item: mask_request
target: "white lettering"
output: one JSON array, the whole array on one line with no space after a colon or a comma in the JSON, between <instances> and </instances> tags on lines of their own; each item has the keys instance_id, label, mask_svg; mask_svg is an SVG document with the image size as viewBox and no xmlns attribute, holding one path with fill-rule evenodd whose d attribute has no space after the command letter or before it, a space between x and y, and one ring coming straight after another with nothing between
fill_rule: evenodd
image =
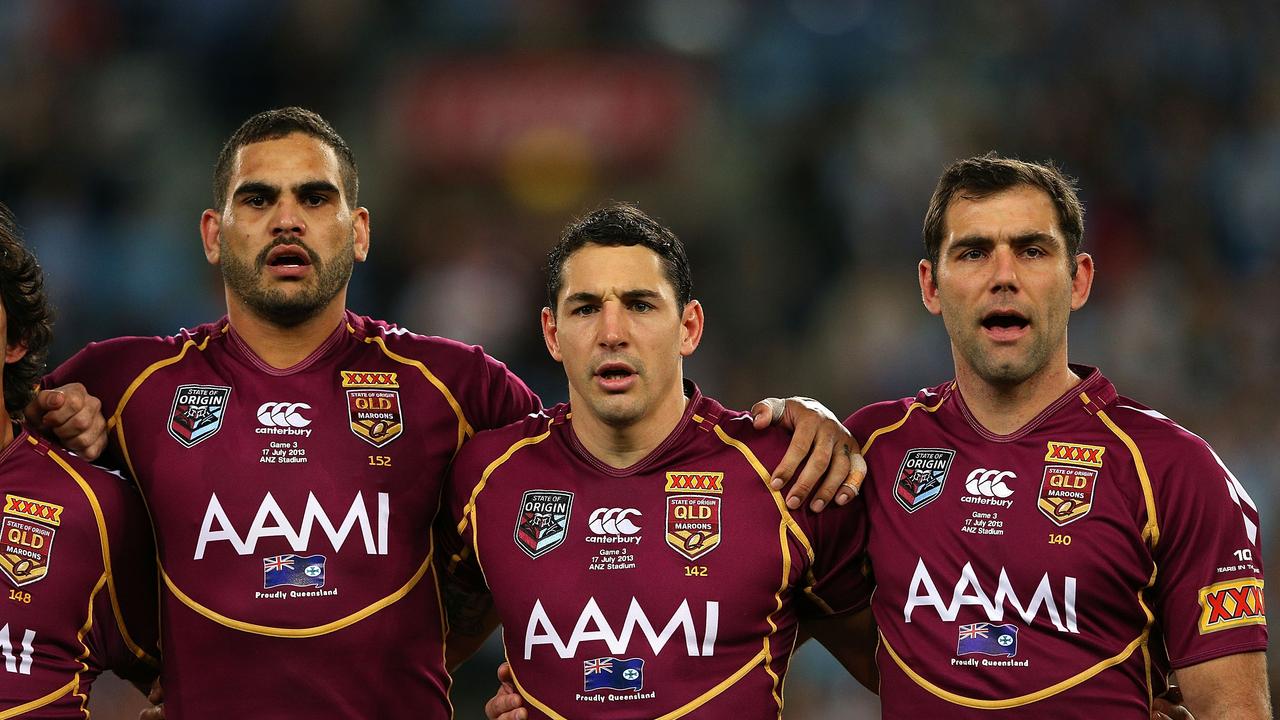
<instances>
[{"instance_id":1,"label":"white lettering","mask_svg":"<svg viewBox=\"0 0 1280 720\"><path fill-rule=\"evenodd\" d=\"M358 492L340 526L336 527L314 494L309 492L301 521L296 530L270 492L265 495L246 535L241 539L215 494L211 495L198 538L194 559L203 559L208 544L219 541L229 541L238 555L253 554L260 539L272 537L284 537L294 552L308 551L313 528L317 524L327 537L334 550L339 551L354 528L358 525L366 554L387 555L387 539L390 510L388 493L378 493L376 537L362 492Z\"/></svg>"},{"instance_id":2,"label":"white lettering","mask_svg":"<svg viewBox=\"0 0 1280 720\"><path fill-rule=\"evenodd\" d=\"M1047 572L1043 574L1029 603L1024 605L1020 600L1006 571L1002 566L994 599L984 590L970 563L965 564L955 585L949 603L941 595L922 558L920 558L911 581L904 609L904 621L910 623L915 609L925 607L933 607L942 621L955 622L961 607L968 605L980 606L990 622L1002 622L1007 603L1028 624L1034 622L1043 606L1047 618L1059 632L1078 633L1076 595L1077 579L1069 576L1063 578L1062 615L1053 593L1051 581Z\"/></svg>"},{"instance_id":3,"label":"white lettering","mask_svg":"<svg viewBox=\"0 0 1280 720\"><path fill-rule=\"evenodd\" d=\"M576 656L579 644L594 641L604 642L611 654L627 653L631 638L638 627L654 654L658 655L678 631L683 630L686 654L691 657L713 656L718 632L718 601L708 601L706 605L705 626L702 642L698 642L696 625L687 600L682 601L660 633L656 630L636 598L632 598L620 633L616 633L593 597L587 601L566 643L556 630L540 600L535 602L526 627L524 650L524 659L529 660L535 645L551 645L562 659Z\"/></svg>"},{"instance_id":4,"label":"white lettering","mask_svg":"<svg viewBox=\"0 0 1280 720\"><path fill-rule=\"evenodd\" d=\"M4 658L6 671L12 673L30 675L33 658L33 645L36 632L28 628L24 633L22 643L22 650L19 657L14 656L12 643L10 637L10 626L6 623L0 630L0 653Z\"/></svg>"}]
</instances>

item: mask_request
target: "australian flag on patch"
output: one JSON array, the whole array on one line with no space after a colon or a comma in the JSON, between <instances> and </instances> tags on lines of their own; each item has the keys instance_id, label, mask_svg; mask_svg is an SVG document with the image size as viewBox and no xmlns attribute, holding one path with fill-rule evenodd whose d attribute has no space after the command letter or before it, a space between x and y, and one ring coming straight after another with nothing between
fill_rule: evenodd
<instances>
[{"instance_id":1,"label":"australian flag on patch","mask_svg":"<svg viewBox=\"0 0 1280 720\"><path fill-rule=\"evenodd\" d=\"M957 655L982 654L992 656L1015 657L1017 650L1017 626L1010 624L975 623L959 626Z\"/></svg>"},{"instance_id":2,"label":"australian flag on patch","mask_svg":"<svg viewBox=\"0 0 1280 720\"><path fill-rule=\"evenodd\" d=\"M619 659L611 657L606 657L584 661L584 692L593 692L606 689L619 690L641 690L643 686L643 670L644 660L640 658Z\"/></svg>"},{"instance_id":3,"label":"australian flag on patch","mask_svg":"<svg viewBox=\"0 0 1280 720\"><path fill-rule=\"evenodd\" d=\"M325 583L325 563L326 559L324 555L302 556L291 554L264 558L264 589L286 586L323 588Z\"/></svg>"}]
</instances>

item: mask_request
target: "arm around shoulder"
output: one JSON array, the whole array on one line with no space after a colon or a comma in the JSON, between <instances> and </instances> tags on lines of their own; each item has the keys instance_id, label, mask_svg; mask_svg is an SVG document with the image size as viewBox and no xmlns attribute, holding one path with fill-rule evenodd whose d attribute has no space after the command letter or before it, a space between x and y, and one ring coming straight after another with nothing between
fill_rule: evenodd
<instances>
[{"instance_id":1,"label":"arm around shoulder","mask_svg":"<svg viewBox=\"0 0 1280 720\"><path fill-rule=\"evenodd\" d=\"M1198 720L1264 720L1272 717L1265 653L1259 651L1224 656L1178 669L1176 675L1186 706Z\"/></svg>"}]
</instances>

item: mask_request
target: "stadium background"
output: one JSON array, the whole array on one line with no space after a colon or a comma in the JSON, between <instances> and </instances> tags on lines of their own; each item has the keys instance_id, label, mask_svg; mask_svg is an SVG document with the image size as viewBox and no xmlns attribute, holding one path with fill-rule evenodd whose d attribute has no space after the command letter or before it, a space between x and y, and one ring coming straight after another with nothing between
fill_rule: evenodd
<instances>
[{"instance_id":1,"label":"stadium background","mask_svg":"<svg viewBox=\"0 0 1280 720\"><path fill-rule=\"evenodd\" d=\"M1091 302L1073 318L1071 357L1103 367L1125 393L1165 412L1208 439L1253 494L1273 530L1280 435L1274 381L1280 366L1280 201L1280 8L1266 2L942 2L663 0L632 2L473 0L362 2L24 0L0 3L0 198L12 207L44 263L59 312L55 363L89 341L119 334L163 334L222 315L219 276L203 262L196 231L219 144L245 116L269 107L300 103L322 112L351 143L361 164L361 202L373 211L373 256L355 275L350 306L419 331L479 343L511 365L550 403L563 399L563 377L546 356L537 329L541 258L569 217L605 199L632 200L673 227L687 241L710 326L687 372L708 392L740 408L766 393L820 397L841 416L872 400L903 396L951 376L942 324L920 307L914 278L922 216L936 177L947 161L988 150L1057 163L1079 179L1088 211L1086 245L1100 268ZM806 647L786 686L789 718L870 717L876 705L816 648ZM457 682L459 717L478 717L498 655L492 647ZM130 717L138 701L117 683L103 682L93 704L96 718Z\"/></svg>"}]
</instances>

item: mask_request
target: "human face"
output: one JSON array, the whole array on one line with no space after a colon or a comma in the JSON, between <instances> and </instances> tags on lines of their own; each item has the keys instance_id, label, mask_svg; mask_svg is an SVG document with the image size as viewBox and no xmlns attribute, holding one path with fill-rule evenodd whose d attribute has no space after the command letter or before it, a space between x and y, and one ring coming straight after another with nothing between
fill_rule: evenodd
<instances>
[{"instance_id":1,"label":"human face","mask_svg":"<svg viewBox=\"0 0 1280 720\"><path fill-rule=\"evenodd\" d=\"M543 335L552 357L563 364L569 381L570 399L577 413L585 413L609 426L624 427L674 411L676 418L683 409L682 358L693 353L699 343L703 324L702 308L695 300L682 307L656 253L642 246L604 246L589 244L571 254L564 264L556 312L547 307L542 310Z\"/></svg>"},{"instance_id":2,"label":"human face","mask_svg":"<svg viewBox=\"0 0 1280 720\"><path fill-rule=\"evenodd\" d=\"M941 315L951 340L958 376L971 375L991 385L1008 387L1027 381L1048 368L1066 368L1067 325L1070 312L1085 305L1093 276L1092 260L1086 253L1077 254L1074 277L1054 205L1045 191L1029 186L1018 186L981 198L954 197L944 215L944 236L936 269L927 259L919 264L919 280L925 305L932 313Z\"/></svg>"},{"instance_id":3,"label":"human face","mask_svg":"<svg viewBox=\"0 0 1280 720\"><path fill-rule=\"evenodd\" d=\"M366 259L369 242L368 212L363 208L351 209L343 195L339 161L331 148L307 134L295 133L282 138L249 144L238 150L231 172L227 204L221 211L205 210L201 224L203 243L208 261L221 266L229 302L239 301L260 318L285 327L297 325L334 306L345 307L345 293L354 263Z\"/></svg>"}]
</instances>

